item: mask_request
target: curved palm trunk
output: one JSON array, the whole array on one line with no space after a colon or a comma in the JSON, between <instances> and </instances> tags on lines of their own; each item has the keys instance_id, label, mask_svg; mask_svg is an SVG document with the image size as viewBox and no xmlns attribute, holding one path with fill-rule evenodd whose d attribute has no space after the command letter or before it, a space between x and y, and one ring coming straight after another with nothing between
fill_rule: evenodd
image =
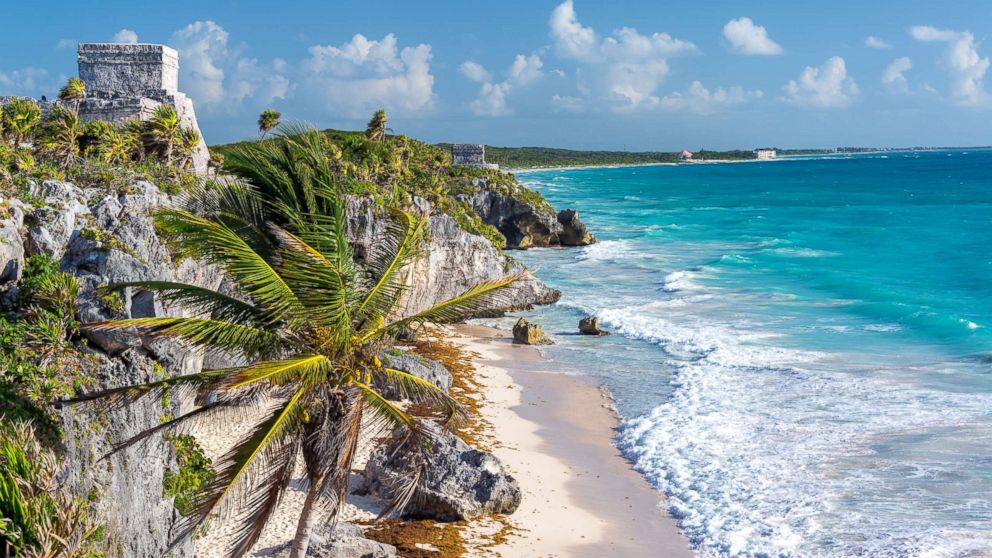
<instances>
[{"instance_id":1,"label":"curved palm trunk","mask_svg":"<svg viewBox=\"0 0 992 558\"><path fill-rule=\"evenodd\" d=\"M315 516L314 511L314 507L318 499L321 486L323 479L310 479L310 485L301 512L296 532L291 548L290 558L304 558L308 550Z\"/></svg>"}]
</instances>

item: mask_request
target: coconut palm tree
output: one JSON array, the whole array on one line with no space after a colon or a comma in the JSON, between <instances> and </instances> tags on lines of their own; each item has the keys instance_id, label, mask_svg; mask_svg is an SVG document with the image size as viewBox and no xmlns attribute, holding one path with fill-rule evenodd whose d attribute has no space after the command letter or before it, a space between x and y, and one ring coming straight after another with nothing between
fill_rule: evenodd
<instances>
[{"instance_id":1,"label":"coconut palm tree","mask_svg":"<svg viewBox=\"0 0 992 558\"><path fill-rule=\"evenodd\" d=\"M58 96L60 100L68 104L71 104L74 110L78 111L79 105L85 97L86 91L85 83L79 77L70 77L65 85L61 89Z\"/></svg>"},{"instance_id":2,"label":"coconut palm tree","mask_svg":"<svg viewBox=\"0 0 992 558\"><path fill-rule=\"evenodd\" d=\"M372 116L367 125L365 136L372 141L383 141L386 137L388 118L384 109L379 109Z\"/></svg>"},{"instance_id":3,"label":"coconut palm tree","mask_svg":"<svg viewBox=\"0 0 992 558\"><path fill-rule=\"evenodd\" d=\"M306 493L291 550L291 558L305 557L314 523L334 520L345 499L350 471L358 440L364 429L402 431L424 455L411 457L410 482L399 489L387 512L399 510L413 493L432 443L432 429L382 396L376 386L393 385L408 399L443 412L445 421L458 416L462 409L434 384L383 365L377 357L399 331L428 323L443 323L461 319L482 305L501 299L518 275L478 284L457 297L409 315L398 315L397 304L405 291L404 269L415 258L426 231L425 220L397 210L392 226L361 268L356 264L345 234L346 218L336 180L314 130L301 139L288 137L240 149L237 160L254 160L259 167L243 181L194 193L185 207L160 210L155 216L156 224L182 257L195 257L224 271L236 287L236 296L186 284L155 281L128 283L115 286L156 292L163 302L184 306L196 317L163 317L120 320L87 325L92 330L109 331L136 330L145 335L177 339L192 347L224 352L244 364L81 396L76 401L101 400L113 406L127 405L143 397L157 397L166 389L215 393L211 403L143 432L119 447L127 447L155 433L174 429L195 420L245 420L244 405L255 403L265 408L249 433L218 460L216 476L198 496L193 513L179 533L183 538L212 516L233 517L239 522L229 555L241 557L253 546L288 486L299 454L303 457Z\"/></svg>"},{"instance_id":4,"label":"coconut palm tree","mask_svg":"<svg viewBox=\"0 0 992 558\"><path fill-rule=\"evenodd\" d=\"M273 109L265 109L260 115L258 121L258 126L261 136L264 138L267 133L279 126L281 117L281 113Z\"/></svg>"},{"instance_id":5,"label":"coconut palm tree","mask_svg":"<svg viewBox=\"0 0 992 558\"><path fill-rule=\"evenodd\" d=\"M157 154L168 163L172 163L173 152L179 137L181 123L175 108L170 105L163 104L157 107L152 117L145 122L143 138L148 150Z\"/></svg>"},{"instance_id":6,"label":"coconut palm tree","mask_svg":"<svg viewBox=\"0 0 992 558\"><path fill-rule=\"evenodd\" d=\"M17 147L26 141L37 127L41 120L41 111L39 106L34 100L25 98L14 98L7 103L2 113L3 127L5 136L13 147Z\"/></svg>"},{"instance_id":7,"label":"coconut palm tree","mask_svg":"<svg viewBox=\"0 0 992 558\"><path fill-rule=\"evenodd\" d=\"M80 151L79 142L82 132L77 112L63 106L57 106L50 110L44 119L41 132L37 140L38 146L60 160L63 168L69 167L76 159Z\"/></svg>"}]
</instances>

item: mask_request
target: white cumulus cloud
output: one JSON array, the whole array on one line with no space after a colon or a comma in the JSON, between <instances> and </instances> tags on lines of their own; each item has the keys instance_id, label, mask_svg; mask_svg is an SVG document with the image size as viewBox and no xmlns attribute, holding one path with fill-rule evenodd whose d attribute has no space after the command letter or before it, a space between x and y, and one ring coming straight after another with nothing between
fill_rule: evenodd
<instances>
[{"instance_id":1,"label":"white cumulus cloud","mask_svg":"<svg viewBox=\"0 0 992 558\"><path fill-rule=\"evenodd\" d=\"M897 92L908 92L908 84L905 73L912 69L912 63L910 58L906 57L897 58L885 68L882 74L882 83L892 91Z\"/></svg>"},{"instance_id":2,"label":"white cumulus cloud","mask_svg":"<svg viewBox=\"0 0 992 558\"><path fill-rule=\"evenodd\" d=\"M843 58L835 56L828 59L820 67L813 67L807 66L801 73L798 80L791 80L783 87L784 95L781 100L795 104L821 108L837 108L849 106L859 91L854 79L847 76L846 65Z\"/></svg>"},{"instance_id":3,"label":"white cumulus cloud","mask_svg":"<svg viewBox=\"0 0 992 558\"><path fill-rule=\"evenodd\" d=\"M892 45L887 41L874 35L868 36L865 40L865 46L875 49L891 49Z\"/></svg>"},{"instance_id":4,"label":"white cumulus cloud","mask_svg":"<svg viewBox=\"0 0 992 558\"><path fill-rule=\"evenodd\" d=\"M127 28L119 30L113 37L112 40L113 43L121 43L134 44L138 43L138 36L136 32Z\"/></svg>"},{"instance_id":5,"label":"white cumulus cloud","mask_svg":"<svg viewBox=\"0 0 992 558\"><path fill-rule=\"evenodd\" d=\"M290 81L285 75L286 63L278 59L269 64L262 64L256 59L242 56L241 48L229 48L229 34L219 25L212 21L197 21L175 32L168 43L179 51L180 59L180 86L197 104L209 110L217 108L232 111L249 99L259 106L278 98L285 98L290 89Z\"/></svg>"},{"instance_id":6,"label":"white cumulus cloud","mask_svg":"<svg viewBox=\"0 0 992 558\"><path fill-rule=\"evenodd\" d=\"M434 97L433 88L434 80L430 66L432 50L430 45L424 44L400 49L395 34L388 34L380 40L371 40L357 33L350 41L338 46L315 45L309 48L310 56L302 62L302 77L306 89L332 111L358 117L381 107L386 109L412 112L428 108L432 105Z\"/></svg>"},{"instance_id":7,"label":"white cumulus cloud","mask_svg":"<svg viewBox=\"0 0 992 558\"><path fill-rule=\"evenodd\" d=\"M483 83L492 81L492 75L481 65L473 61L465 61L459 68L460 72L473 82Z\"/></svg>"},{"instance_id":8,"label":"white cumulus cloud","mask_svg":"<svg viewBox=\"0 0 992 558\"><path fill-rule=\"evenodd\" d=\"M989 104L992 98L984 89L984 78L990 66L989 58L980 56L974 35L967 31L942 30L931 26L915 26L910 29L910 34L914 39L924 42L943 42L948 44L944 59L947 69L951 76L950 90L952 98L959 104L967 106L976 106Z\"/></svg>"},{"instance_id":9,"label":"white cumulus cloud","mask_svg":"<svg viewBox=\"0 0 992 558\"><path fill-rule=\"evenodd\" d=\"M474 114L481 116L502 116L514 113L507 105L507 96L515 87L524 86L540 78L543 74L542 70L543 62L537 54L526 56L518 53L506 74L506 79L495 84L492 74L478 63L467 61L460 66L461 72L471 80L482 84L477 98L469 105Z\"/></svg>"},{"instance_id":10,"label":"white cumulus cloud","mask_svg":"<svg viewBox=\"0 0 992 558\"><path fill-rule=\"evenodd\" d=\"M723 34L735 52L745 55L777 55L783 52L782 47L770 38L765 27L755 24L748 16L730 20L723 28Z\"/></svg>"},{"instance_id":11,"label":"white cumulus cloud","mask_svg":"<svg viewBox=\"0 0 992 558\"><path fill-rule=\"evenodd\" d=\"M601 37L593 28L585 26L579 21L572 0L565 0L553 10L549 21L550 35L556 52L560 57L576 61L587 71L581 73L588 82L582 85L589 89L587 96L594 96L605 101L615 110L628 110L650 105L657 101L655 92L669 71L667 59L673 56L699 51L693 43L674 38L666 33L642 34L631 27L622 27L606 37Z\"/></svg>"},{"instance_id":12,"label":"white cumulus cloud","mask_svg":"<svg viewBox=\"0 0 992 558\"><path fill-rule=\"evenodd\" d=\"M749 91L737 85L728 89L720 88L711 91L698 81L694 81L685 92L677 92L661 98L657 101L660 108L672 110L686 110L702 114L711 114L722 108L738 105L763 98L763 92L759 90Z\"/></svg>"}]
</instances>

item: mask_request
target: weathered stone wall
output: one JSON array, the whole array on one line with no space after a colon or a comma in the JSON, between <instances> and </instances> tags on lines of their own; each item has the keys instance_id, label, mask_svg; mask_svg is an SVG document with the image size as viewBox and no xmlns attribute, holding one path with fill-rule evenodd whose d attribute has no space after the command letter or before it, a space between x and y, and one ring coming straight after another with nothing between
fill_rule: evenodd
<instances>
[{"instance_id":1,"label":"weathered stone wall","mask_svg":"<svg viewBox=\"0 0 992 558\"><path fill-rule=\"evenodd\" d=\"M452 159L454 166L467 166L481 168L486 168L485 155L485 146L481 144L454 144L451 148Z\"/></svg>"},{"instance_id":2,"label":"weathered stone wall","mask_svg":"<svg viewBox=\"0 0 992 558\"><path fill-rule=\"evenodd\" d=\"M145 97L156 98L178 92L178 80L179 60L177 51L164 45L146 44L83 43L78 46L78 68L80 78L87 84L87 96L111 98L130 97Z\"/></svg>"}]
</instances>

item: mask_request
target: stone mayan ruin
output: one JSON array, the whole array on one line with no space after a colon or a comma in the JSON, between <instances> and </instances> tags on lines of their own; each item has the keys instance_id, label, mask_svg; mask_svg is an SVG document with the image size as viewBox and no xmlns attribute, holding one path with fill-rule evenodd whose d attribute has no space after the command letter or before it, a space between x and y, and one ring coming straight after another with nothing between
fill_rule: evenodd
<instances>
[{"instance_id":1,"label":"stone mayan ruin","mask_svg":"<svg viewBox=\"0 0 992 558\"><path fill-rule=\"evenodd\" d=\"M476 168L495 169L500 168L495 164L487 164L485 160L485 145L479 144L453 144L451 148L452 162L453 166L464 166Z\"/></svg>"},{"instance_id":2,"label":"stone mayan ruin","mask_svg":"<svg viewBox=\"0 0 992 558\"><path fill-rule=\"evenodd\" d=\"M196 119L192 100L178 89L179 59L177 51L164 45L144 44L84 43L78 47L78 72L86 87L86 97L79 105L80 120L103 120L120 124L133 119L148 120L159 105L168 104L175 108L183 126L194 128L200 135L200 143L193 159L193 167L198 172L206 172L209 153ZM41 101L43 110L50 109L60 101Z\"/></svg>"}]
</instances>

